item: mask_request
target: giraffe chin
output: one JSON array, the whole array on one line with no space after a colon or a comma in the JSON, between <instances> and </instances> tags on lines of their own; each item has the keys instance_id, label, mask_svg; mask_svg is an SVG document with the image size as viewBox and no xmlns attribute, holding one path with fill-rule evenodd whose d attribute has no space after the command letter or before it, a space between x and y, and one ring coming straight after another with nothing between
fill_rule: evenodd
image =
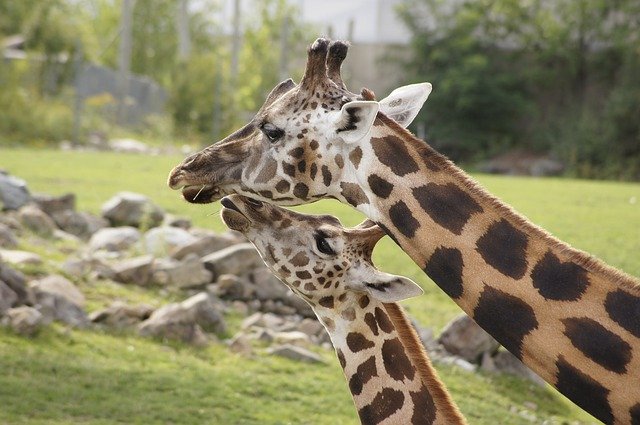
<instances>
[{"instance_id":1,"label":"giraffe chin","mask_svg":"<svg viewBox=\"0 0 640 425\"><path fill-rule=\"evenodd\" d=\"M237 210L231 209L227 207L223 207L221 211L221 217L223 221L230 229L244 233L249 230L251 224L249 219Z\"/></svg>"}]
</instances>

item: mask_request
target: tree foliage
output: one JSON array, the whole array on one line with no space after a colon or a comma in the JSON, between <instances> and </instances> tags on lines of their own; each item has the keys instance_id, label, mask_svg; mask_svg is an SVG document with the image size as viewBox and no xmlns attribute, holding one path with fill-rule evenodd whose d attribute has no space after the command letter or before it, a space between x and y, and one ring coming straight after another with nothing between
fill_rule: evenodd
<instances>
[{"instance_id":1,"label":"tree foliage","mask_svg":"<svg viewBox=\"0 0 640 425\"><path fill-rule=\"evenodd\" d=\"M640 75L640 4L633 0L464 0L456 2L441 0L407 0L399 12L413 33L412 58L408 64L414 78L433 81L437 95L430 99L429 115L424 117L432 142L455 159L477 158L516 147L527 150L551 152L564 160L575 174L585 176L640 178L640 144L638 75Z\"/></svg>"},{"instance_id":2,"label":"tree foliage","mask_svg":"<svg viewBox=\"0 0 640 425\"><path fill-rule=\"evenodd\" d=\"M177 0L135 0L133 11L131 73L150 77L162 85L170 95L167 110L178 136L194 136L210 143L212 134L214 138L229 132L245 121L248 112L256 111L269 89L278 82L281 37L286 36L291 49L290 57L303 52L306 29L297 18L297 9L285 0L269 0L257 2L254 11L242 17L243 34L237 75L232 75L229 64L231 55L231 36L223 30L219 21L218 2L192 2L188 9L191 55L185 62L178 59L178 36L176 26ZM2 94L8 103L20 95L17 91L30 92L30 102L45 102L44 96L61 94L44 90L52 74L58 79L52 86L61 88L72 84L73 59L79 47L85 60L117 69L122 0L0 0L0 39L8 35L23 34L28 52L35 57L46 59L42 65L34 65L39 61L31 61L29 70L11 65L0 71L0 79L20 82ZM35 98L30 81L29 74L40 75ZM73 102L57 102L69 117ZM28 117L5 117L7 123L28 120ZM53 133L42 130L41 136L47 140ZM51 72L55 67L62 67L61 71ZM20 134L12 130L12 136Z\"/></svg>"}]
</instances>

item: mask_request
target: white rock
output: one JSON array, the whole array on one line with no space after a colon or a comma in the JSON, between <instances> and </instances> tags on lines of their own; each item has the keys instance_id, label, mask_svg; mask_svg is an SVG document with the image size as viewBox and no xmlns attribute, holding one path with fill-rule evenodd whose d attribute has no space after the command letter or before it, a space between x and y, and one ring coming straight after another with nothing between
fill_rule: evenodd
<instances>
[{"instance_id":1,"label":"white rock","mask_svg":"<svg viewBox=\"0 0 640 425\"><path fill-rule=\"evenodd\" d=\"M57 226L51 217L34 205L29 204L24 206L18 211L19 219L25 227L37 234L43 236L51 236L57 227Z\"/></svg>"},{"instance_id":2,"label":"white rock","mask_svg":"<svg viewBox=\"0 0 640 425\"><path fill-rule=\"evenodd\" d=\"M146 153L150 152L150 148L144 143L138 140L129 138L123 138L121 139L113 139L109 140L108 145L110 149L116 152L125 153Z\"/></svg>"},{"instance_id":3,"label":"white rock","mask_svg":"<svg viewBox=\"0 0 640 425\"><path fill-rule=\"evenodd\" d=\"M170 253L183 246L196 242L197 238L182 228L168 227L160 227L152 228L143 235L142 242L143 247L146 253L157 256L166 256Z\"/></svg>"},{"instance_id":4,"label":"white rock","mask_svg":"<svg viewBox=\"0 0 640 425\"><path fill-rule=\"evenodd\" d=\"M208 270L212 271L216 277L225 274L241 275L254 268L263 265L263 262L253 245L249 243L245 243L235 245L203 257L203 261Z\"/></svg>"},{"instance_id":5,"label":"white rock","mask_svg":"<svg viewBox=\"0 0 640 425\"><path fill-rule=\"evenodd\" d=\"M460 357L470 362L479 362L483 353L486 352L494 353L499 347L499 343L490 335L481 328L475 321L465 314L461 314L449 323L445 328L437 341L450 353Z\"/></svg>"},{"instance_id":6,"label":"white rock","mask_svg":"<svg viewBox=\"0 0 640 425\"><path fill-rule=\"evenodd\" d=\"M70 281L62 276L58 275L51 275L39 280L31 282L31 287L37 291L44 292L57 295L66 299L76 305L83 307L86 302L85 298L81 291Z\"/></svg>"},{"instance_id":7,"label":"white rock","mask_svg":"<svg viewBox=\"0 0 640 425\"><path fill-rule=\"evenodd\" d=\"M94 233L89 242L89 249L93 251L103 250L112 251L123 251L129 249L139 241L141 237L140 231L133 227L125 226L126 227L106 228L101 229Z\"/></svg>"},{"instance_id":8,"label":"white rock","mask_svg":"<svg viewBox=\"0 0 640 425\"><path fill-rule=\"evenodd\" d=\"M114 273L113 279L121 283L134 284L143 286L148 284L151 280L154 261L154 257L149 255L146 255L124 260L117 263L112 266Z\"/></svg>"},{"instance_id":9,"label":"white rock","mask_svg":"<svg viewBox=\"0 0 640 425\"><path fill-rule=\"evenodd\" d=\"M281 346L273 347L266 351L270 354L275 355L299 361L313 363L324 363L321 357L315 353L304 348L288 344L286 344Z\"/></svg>"},{"instance_id":10,"label":"white rock","mask_svg":"<svg viewBox=\"0 0 640 425\"><path fill-rule=\"evenodd\" d=\"M40 256L34 253L18 250L0 250L0 258L7 263L18 266L23 265L38 265L42 264L42 260Z\"/></svg>"},{"instance_id":11,"label":"white rock","mask_svg":"<svg viewBox=\"0 0 640 425\"><path fill-rule=\"evenodd\" d=\"M16 210L25 205L30 201L31 197L25 181L16 177L0 172L0 208L6 210Z\"/></svg>"},{"instance_id":12,"label":"white rock","mask_svg":"<svg viewBox=\"0 0 640 425\"><path fill-rule=\"evenodd\" d=\"M145 196L140 194L129 192L120 192L102 205L102 216L108 220L114 225L119 226L130 226L139 227L143 226L149 228L158 226L162 221L164 217L164 211L159 207L153 203Z\"/></svg>"},{"instance_id":13,"label":"white rock","mask_svg":"<svg viewBox=\"0 0 640 425\"><path fill-rule=\"evenodd\" d=\"M16 293L6 284L0 280L0 317L8 310L18 301L18 297Z\"/></svg>"}]
</instances>

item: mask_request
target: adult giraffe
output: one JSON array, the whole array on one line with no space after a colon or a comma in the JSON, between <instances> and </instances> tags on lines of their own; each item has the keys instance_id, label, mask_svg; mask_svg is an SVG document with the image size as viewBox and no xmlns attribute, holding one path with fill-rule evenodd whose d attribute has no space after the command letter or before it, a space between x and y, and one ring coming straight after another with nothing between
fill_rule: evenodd
<instances>
[{"instance_id":1,"label":"adult giraffe","mask_svg":"<svg viewBox=\"0 0 640 425\"><path fill-rule=\"evenodd\" d=\"M224 194L239 193L283 205L308 203L323 198L334 198L350 204L379 224L447 295L505 347L575 403L605 423L640 424L640 283L634 278L612 268L550 236L477 185L468 175L379 110L380 106L366 89L358 96L348 91L340 78L340 66L346 55L347 45L318 38L309 49L305 75L298 86L289 79L276 87L250 123L220 142L189 157L171 172L168 185L181 191L188 202L207 203L219 199ZM402 118L402 94L379 103Z\"/></svg>"}]
</instances>

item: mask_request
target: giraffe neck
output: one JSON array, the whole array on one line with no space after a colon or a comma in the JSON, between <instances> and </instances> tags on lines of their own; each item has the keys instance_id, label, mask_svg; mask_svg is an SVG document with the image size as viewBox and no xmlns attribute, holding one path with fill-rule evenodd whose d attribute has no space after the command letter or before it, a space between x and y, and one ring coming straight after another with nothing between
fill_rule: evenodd
<instances>
[{"instance_id":1,"label":"giraffe neck","mask_svg":"<svg viewBox=\"0 0 640 425\"><path fill-rule=\"evenodd\" d=\"M371 132L370 147L354 169L356 183L367 190L366 201L355 206L370 218L378 222L414 261L469 315L504 346L548 382L585 410L607 423L640 420L640 296L638 281L561 242L534 225L486 192L449 161L386 117L380 115Z\"/></svg>"},{"instance_id":2,"label":"giraffe neck","mask_svg":"<svg viewBox=\"0 0 640 425\"><path fill-rule=\"evenodd\" d=\"M328 330L344 373L362 424L462 424L466 422L436 374L414 330L398 304L384 304L365 295L355 295L342 302L339 315L336 308L329 309L317 306L313 309Z\"/></svg>"}]
</instances>

